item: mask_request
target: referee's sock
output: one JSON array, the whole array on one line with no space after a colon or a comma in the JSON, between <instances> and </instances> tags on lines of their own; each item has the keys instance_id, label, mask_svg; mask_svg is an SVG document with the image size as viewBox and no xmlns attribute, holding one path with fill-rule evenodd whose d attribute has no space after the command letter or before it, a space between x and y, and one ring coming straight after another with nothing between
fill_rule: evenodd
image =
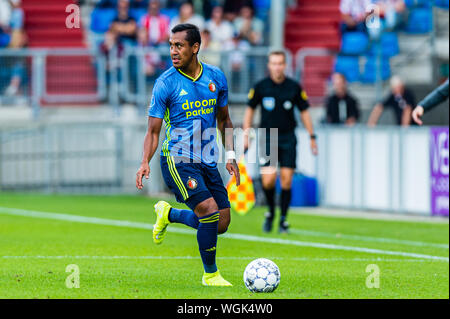
<instances>
[{"instance_id":1,"label":"referee's sock","mask_svg":"<svg viewBox=\"0 0 450 319\"><path fill-rule=\"evenodd\" d=\"M281 216L280 223L283 223L286 219L292 196L292 191L293 190L289 189L288 190L282 189L281 196Z\"/></svg>"},{"instance_id":2,"label":"referee's sock","mask_svg":"<svg viewBox=\"0 0 450 319\"><path fill-rule=\"evenodd\" d=\"M220 212L215 212L215 213L199 218L199 224L197 234L197 238L199 249L205 272L208 273L214 273L217 271L216 260L216 248L218 236L218 227Z\"/></svg>"},{"instance_id":3,"label":"referee's sock","mask_svg":"<svg viewBox=\"0 0 450 319\"><path fill-rule=\"evenodd\" d=\"M267 203L269 208L269 212L270 214L269 218L272 219L274 218L275 210L275 188L268 189L264 188L263 188L266 198Z\"/></svg>"},{"instance_id":4,"label":"referee's sock","mask_svg":"<svg viewBox=\"0 0 450 319\"><path fill-rule=\"evenodd\" d=\"M198 229L199 225L199 220L195 213L191 210L184 210L173 208L172 207L169 213L169 221L172 223L180 223L195 229Z\"/></svg>"}]
</instances>

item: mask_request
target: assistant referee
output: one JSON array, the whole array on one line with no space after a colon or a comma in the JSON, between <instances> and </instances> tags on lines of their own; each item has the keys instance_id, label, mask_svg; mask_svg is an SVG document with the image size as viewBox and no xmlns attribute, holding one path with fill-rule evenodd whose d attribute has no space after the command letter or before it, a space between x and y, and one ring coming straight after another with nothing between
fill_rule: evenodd
<instances>
[{"instance_id":1,"label":"assistant referee","mask_svg":"<svg viewBox=\"0 0 450 319\"><path fill-rule=\"evenodd\" d=\"M281 213L279 228L280 233L287 233L289 225L286 220L292 196L291 188L296 166L296 159L297 139L295 133L296 124L294 112L294 106L299 109L302 121L310 136L311 149L314 155L317 155L317 146L312 121L308 111L309 105L306 93L298 83L285 75L287 65L286 54L282 51L270 52L268 65L269 77L257 83L249 93L249 99L245 114L243 128L246 133L244 141L244 147L246 151L249 145L248 136L248 130L252 125L255 109L261 104L261 115L260 128L265 128L269 133L271 128L278 128L278 159L280 168L281 186L282 190L280 207ZM271 232L275 213L275 187L277 175L277 163L269 163L262 164L261 173L262 184L269 208L263 227L264 232Z\"/></svg>"}]
</instances>

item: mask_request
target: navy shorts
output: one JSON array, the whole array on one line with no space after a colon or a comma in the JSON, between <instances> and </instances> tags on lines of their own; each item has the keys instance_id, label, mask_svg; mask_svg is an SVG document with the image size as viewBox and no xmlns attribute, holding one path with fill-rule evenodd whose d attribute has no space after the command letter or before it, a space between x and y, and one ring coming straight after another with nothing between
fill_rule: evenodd
<instances>
[{"instance_id":1,"label":"navy shorts","mask_svg":"<svg viewBox=\"0 0 450 319\"><path fill-rule=\"evenodd\" d=\"M218 205L219 210L231 207L228 198L228 194L218 170L217 167L211 167L202 163L176 163L173 157L169 157L161 156L160 161L162 173L164 179L168 187L175 195L177 201L186 204L192 211L201 202L212 197Z\"/></svg>"}]
</instances>

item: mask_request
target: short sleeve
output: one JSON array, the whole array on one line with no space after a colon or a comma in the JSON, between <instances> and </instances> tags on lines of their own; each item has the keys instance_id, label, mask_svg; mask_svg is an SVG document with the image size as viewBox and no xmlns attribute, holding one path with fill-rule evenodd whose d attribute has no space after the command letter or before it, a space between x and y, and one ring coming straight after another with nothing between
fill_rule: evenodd
<instances>
[{"instance_id":1,"label":"short sleeve","mask_svg":"<svg viewBox=\"0 0 450 319\"><path fill-rule=\"evenodd\" d=\"M227 80L223 72L220 71L219 74L219 81L220 85L218 97L218 104L216 104L220 107L224 107L228 105L228 87Z\"/></svg>"},{"instance_id":2,"label":"short sleeve","mask_svg":"<svg viewBox=\"0 0 450 319\"><path fill-rule=\"evenodd\" d=\"M248 106L252 108L252 109L256 109L259 104L261 103L262 99L262 97L260 93L259 87L258 85L249 90L248 97Z\"/></svg>"},{"instance_id":3,"label":"short sleeve","mask_svg":"<svg viewBox=\"0 0 450 319\"><path fill-rule=\"evenodd\" d=\"M300 85L298 85L297 93L296 94L295 98L295 102L297 106L301 112L306 110L309 108L309 104L308 97L306 93Z\"/></svg>"},{"instance_id":4,"label":"short sleeve","mask_svg":"<svg viewBox=\"0 0 450 319\"><path fill-rule=\"evenodd\" d=\"M148 116L163 119L168 105L169 93L166 86L163 81L157 80L153 90L152 96L149 108Z\"/></svg>"}]
</instances>

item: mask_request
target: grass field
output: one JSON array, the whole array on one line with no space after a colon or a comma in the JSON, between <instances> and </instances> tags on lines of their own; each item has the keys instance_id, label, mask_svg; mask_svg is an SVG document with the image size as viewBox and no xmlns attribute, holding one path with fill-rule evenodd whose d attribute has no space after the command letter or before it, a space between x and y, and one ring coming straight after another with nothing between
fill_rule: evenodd
<instances>
[{"instance_id":1,"label":"grass field","mask_svg":"<svg viewBox=\"0 0 450 319\"><path fill-rule=\"evenodd\" d=\"M283 298L449 298L449 222L438 223L334 217L313 214L300 210L291 211L290 219L292 234L280 236L275 232L267 236L261 232L264 208L256 208L244 217L233 214L229 232L218 239L218 266L225 278L235 285L230 288L214 288L201 286L202 267L194 231L182 225L170 225L165 242L160 247L153 244L150 228L155 219L153 209L156 200L143 197L123 196L106 197L94 196L53 196L0 193L0 298ZM253 294L246 290L242 278L244 268L250 261L264 256L277 263L281 272L280 287L272 294ZM80 270L80 289L66 288L66 266L76 264ZM366 288L366 266L376 264L380 271L380 288Z\"/></svg>"}]
</instances>

